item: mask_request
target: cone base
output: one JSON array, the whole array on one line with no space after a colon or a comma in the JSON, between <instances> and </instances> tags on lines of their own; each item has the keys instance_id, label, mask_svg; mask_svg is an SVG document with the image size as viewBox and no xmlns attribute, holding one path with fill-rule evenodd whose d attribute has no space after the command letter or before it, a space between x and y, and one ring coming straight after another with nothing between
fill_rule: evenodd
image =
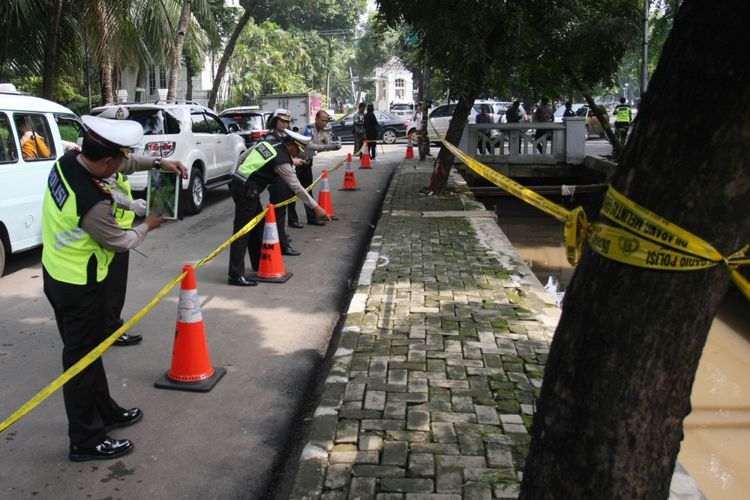
<instances>
[{"instance_id":1,"label":"cone base","mask_svg":"<svg viewBox=\"0 0 750 500\"><path fill-rule=\"evenodd\" d=\"M337 189L340 191L357 191L361 189L359 188L342 188L344 187Z\"/></svg>"},{"instance_id":2,"label":"cone base","mask_svg":"<svg viewBox=\"0 0 750 500\"><path fill-rule=\"evenodd\" d=\"M284 283L288 281L293 275L293 273L286 273L282 276L278 277L260 277L257 273L253 272L254 273L249 273L248 277L252 278L259 282L274 283Z\"/></svg>"},{"instance_id":3,"label":"cone base","mask_svg":"<svg viewBox=\"0 0 750 500\"><path fill-rule=\"evenodd\" d=\"M154 383L154 387L162 389L179 390L194 392L209 392L226 373L226 368L214 368L214 373L210 378L195 382L182 382L171 379L166 372Z\"/></svg>"},{"instance_id":4,"label":"cone base","mask_svg":"<svg viewBox=\"0 0 750 500\"><path fill-rule=\"evenodd\" d=\"M370 166L360 166L359 169L372 169L372 167Z\"/></svg>"}]
</instances>

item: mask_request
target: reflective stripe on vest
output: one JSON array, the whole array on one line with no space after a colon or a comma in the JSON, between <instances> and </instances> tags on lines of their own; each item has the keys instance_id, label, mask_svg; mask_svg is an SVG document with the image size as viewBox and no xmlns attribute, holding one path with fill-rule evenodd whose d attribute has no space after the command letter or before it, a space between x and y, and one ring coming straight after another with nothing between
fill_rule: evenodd
<instances>
[{"instance_id":1,"label":"reflective stripe on vest","mask_svg":"<svg viewBox=\"0 0 750 500\"><path fill-rule=\"evenodd\" d=\"M123 230L127 230L132 227L135 216L135 212L126 207L123 207L115 203L113 198L114 214L119 225ZM115 183L110 184L111 188L118 191L123 198L129 201L133 201L131 186L127 177L118 171L115 179Z\"/></svg>"},{"instance_id":2,"label":"reflective stripe on vest","mask_svg":"<svg viewBox=\"0 0 750 500\"><path fill-rule=\"evenodd\" d=\"M625 123L630 123L630 107L626 106L616 106L616 122Z\"/></svg>"},{"instance_id":3,"label":"reflective stripe on vest","mask_svg":"<svg viewBox=\"0 0 750 500\"><path fill-rule=\"evenodd\" d=\"M42 263L51 277L58 281L76 285L87 285L87 267L92 254L97 258L97 282L103 281L107 277L109 265L114 255L112 251L105 249L88 234L79 227L80 219L77 214L76 194L65 178L57 161L48 178L48 187L45 191L42 212L42 232L43 248Z\"/></svg>"},{"instance_id":4,"label":"reflective stripe on vest","mask_svg":"<svg viewBox=\"0 0 750 500\"><path fill-rule=\"evenodd\" d=\"M270 161L277 156L278 153L273 145L266 141L256 144L246 158L233 175L234 178L244 183L255 172L259 170Z\"/></svg>"}]
</instances>

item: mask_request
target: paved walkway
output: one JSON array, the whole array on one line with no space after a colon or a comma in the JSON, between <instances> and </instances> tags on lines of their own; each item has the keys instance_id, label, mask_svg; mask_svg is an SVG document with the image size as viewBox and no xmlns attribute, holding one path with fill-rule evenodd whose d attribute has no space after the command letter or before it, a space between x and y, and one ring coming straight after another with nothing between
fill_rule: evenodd
<instances>
[{"instance_id":1,"label":"paved walkway","mask_svg":"<svg viewBox=\"0 0 750 500\"><path fill-rule=\"evenodd\" d=\"M559 310L499 229L492 213L462 194L429 198L418 190L429 183L432 162L407 161L397 170L384 202L383 211L362 270L318 406L311 421L290 498L297 499L455 500L459 499L517 498L528 445L534 402L542 382L543 370ZM451 185L462 191L461 179L454 175Z\"/></svg>"}]
</instances>

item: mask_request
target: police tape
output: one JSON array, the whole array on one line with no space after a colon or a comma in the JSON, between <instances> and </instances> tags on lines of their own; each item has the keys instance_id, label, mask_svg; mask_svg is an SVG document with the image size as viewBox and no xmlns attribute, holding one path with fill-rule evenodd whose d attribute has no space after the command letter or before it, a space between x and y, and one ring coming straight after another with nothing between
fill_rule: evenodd
<instances>
[{"instance_id":1,"label":"police tape","mask_svg":"<svg viewBox=\"0 0 750 500\"><path fill-rule=\"evenodd\" d=\"M62 374L23 405L7 418L0 423L0 434L27 414L74 377L99 358L120 336L128 331L136 324L162 300L164 296L186 276L185 271L168 283L156 294L152 300L119 328ZM268 209L266 208L227 240L208 255L196 263L193 267L197 269L211 260L224 250L233 242L246 234L256 226L265 216ZM322 174L305 189L310 192L322 179ZM285 206L299 199L295 196L275 206ZM342 160L328 171L333 173L346 163Z\"/></svg>"},{"instance_id":2,"label":"police tape","mask_svg":"<svg viewBox=\"0 0 750 500\"><path fill-rule=\"evenodd\" d=\"M750 243L726 257L707 242L628 199L610 185L600 213L607 219L620 227L599 223L589 224L581 206L569 211L470 157L452 144L441 138L442 144L473 171L522 200L564 222L564 239L567 259L574 267L580 258L585 243L602 256L618 262L647 269L677 271L692 271L723 265L727 267L732 281L750 301L750 282L736 270L738 266L750 264Z\"/></svg>"}]
</instances>

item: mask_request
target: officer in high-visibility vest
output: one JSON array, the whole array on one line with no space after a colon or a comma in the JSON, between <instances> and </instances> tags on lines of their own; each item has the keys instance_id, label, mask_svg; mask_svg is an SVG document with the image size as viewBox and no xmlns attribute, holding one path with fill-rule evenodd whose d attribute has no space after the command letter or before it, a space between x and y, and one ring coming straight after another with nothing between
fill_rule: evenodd
<instances>
[{"instance_id":1,"label":"officer in high-visibility vest","mask_svg":"<svg viewBox=\"0 0 750 500\"><path fill-rule=\"evenodd\" d=\"M116 252L134 248L143 241L147 233L162 223L161 215L151 215L141 224L127 231L120 228L114 217L110 187L105 180L119 170L127 173L159 166L159 161L144 157L123 162L128 156L129 147L139 143L144 133L138 122L110 120L86 115L82 119L88 129L80 151L70 151L59 159L50 172L42 206L43 270L44 292L52 306L63 343L63 367L66 371L106 338L105 329L109 267ZM63 386L63 396L69 424L70 460L79 461L116 458L130 452L134 446L130 440L109 438L106 433L107 429L132 425L140 420L144 414L139 408L124 409L111 398L101 357L97 358ZM181 162L162 162L160 167L187 175L187 171Z\"/></svg>"},{"instance_id":2,"label":"officer in high-visibility vest","mask_svg":"<svg viewBox=\"0 0 750 500\"><path fill-rule=\"evenodd\" d=\"M280 176L289 187L302 201L305 206L310 207L318 218L327 218L326 210L320 207L300 183L294 170L292 157L296 157L310 138L288 130L280 142L261 141L240 156L240 165L235 172L230 183L230 192L235 203L235 214L233 226L233 234L237 232L262 211L260 200L261 193ZM228 274L228 284L236 286L252 286L257 285L256 281L245 276L245 253L249 254L253 270L257 271L259 267L264 227L263 220L249 232L231 243Z\"/></svg>"},{"instance_id":3,"label":"officer in high-visibility vest","mask_svg":"<svg viewBox=\"0 0 750 500\"><path fill-rule=\"evenodd\" d=\"M632 111L630 106L626 104L626 99L622 96L619 101L619 105L615 107L615 130L618 137L623 144L626 139L630 124L632 120Z\"/></svg>"}]
</instances>

